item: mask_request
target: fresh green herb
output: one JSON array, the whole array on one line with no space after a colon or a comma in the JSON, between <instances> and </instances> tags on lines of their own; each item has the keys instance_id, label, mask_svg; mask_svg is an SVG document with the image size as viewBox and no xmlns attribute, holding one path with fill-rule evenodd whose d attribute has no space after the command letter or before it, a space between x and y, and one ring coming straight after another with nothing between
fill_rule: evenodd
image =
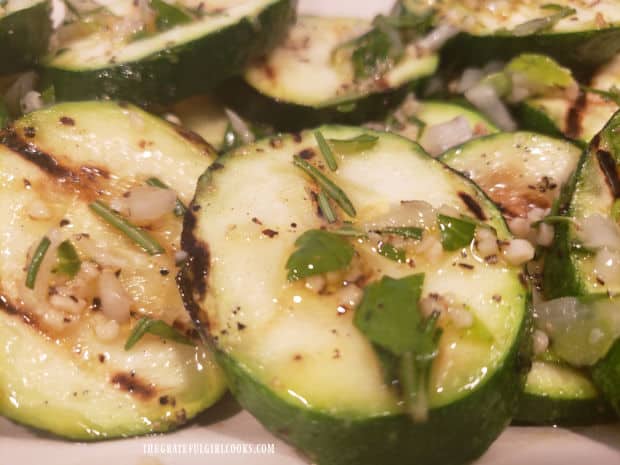
<instances>
[{"instance_id":1,"label":"fresh green herb","mask_svg":"<svg viewBox=\"0 0 620 465\"><path fill-rule=\"evenodd\" d=\"M165 249L153 238L145 231L131 223L116 213L101 201L96 201L89 204L89 208L96 214L109 224L121 232L151 255L157 255L165 252Z\"/></svg>"},{"instance_id":2,"label":"fresh green herb","mask_svg":"<svg viewBox=\"0 0 620 465\"><path fill-rule=\"evenodd\" d=\"M418 305L421 295L424 278L424 274L417 274L398 279L385 276L380 280L366 287L362 301L356 310L353 323L372 343L387 351L395 358L398 365L398 375L404 399L413 418L418 421L424 420L428 409L428 382L431 365L438 352L438 342L441 332L436 325L438 316L437 312L424 321Z\"/></svg>"},{"instance_id":3,"label":"fresh green herb","mask_svg":"<svg viewBox=\"0 0 620 465\"><path fill-rule=\"evenodd\" d=\"M559 224L563 223L568 224L572 224L576 221L571 217L559 216L555 216L551 215L546 217L541 220L531 223L531 227L536 228L540 226L540 224Z\"/></svg>"},{"instance_id":4,"label":"fresh green herb","mask_svg":"<svg viewBox=\"0 0 620 465\"><path fill-rule=\"evenodd\" d=\"M423 235L423 229L416 227L388 227L381 229L372 231L379 234L388 234L400 236L404 238L409 239L420 240Z\"/></svg>"},{"instance_id":5,"label":"fresh green herb","mask_svg":"<svg viewBox=\"0 0 620 465\"><path fill-rule=\"evenodd\" d=\"M355 237L362 238L366 238L367 234L363 231L354 228L350 222L344 222L341 228L331 231L332 233L343 236Z\"/></svg>"},{"instance_id":6,"label":"fresh green herb","mask_svg":"<svg viewBox=\"0 0 620 465\"><path fill-rule=\"evenodd\" d=\"M82 263L75 248L69 240L64 240L59 246L57 250L57 263L55 267L52 271L55 273L63 274L73 278L80 270Z\"/></svg>"},{"instance_id":7,"label":"fresh green herb","mask_svg":"<svg viewBox=\"0 0 620 465\"><path fill-rule=\"evenodd\" d=\"M167 30L179 25L187 23L192 21L192 16L184 9L178 6L170 4L162 0L150 0L150 5L156 15L156 27L159 32Z\"/></svg>"},{"instance_id":8,"label":"fresh green herb","mask_svg":"<svg viewBox=\"0 0 620 465\"><path fill-rule=\"evenodd\" d=\"M44 104L47 105L51 105L55 103L56 101L55 92L55 88L53 84L42 90L41 94L41 98Z\"/></svg>"},{"instance_id":9,"label":"fresh green herb","mask_svg":"<svg viewBox=\"0 0 620 465\"><path fill-rule=\"evenodd\" d=\"M421 341L417 338L416 329L420 327L422 316L418 307L424 281L424 274L415 274L399 279L395 279L384 275L381 280L368 285L365 289L363 298L355 313L354 324L374 343L388 350L395 355L399 356L407 352L416 352L420 347Z\"/></svg>"},{"instance_id":10,"label":"fresh green herb","mask_svg":"<svg viewBox=\"0 0 620 465\"><path fill-rule=\"evenodd\" d=\"M338 167L335 157L329 145L320 131L314 131L314 136L316 140L320 150L327 164L331 171L336 171Z\"/></svg>"},{"instance_id":11,"label":"fresh green herb","mask_svg":"<svg viewBox=\"0 0 620 465\"><path fill-rule=\"evenodd\" d=\"M389 68L392 63L396 62L402 57L403 51L403 45L399 38L396 40L397 35L385 33L386 30L390 30L387 25L382 28L376 27L354 41L354 43L349 45L354 47L351 57L352 62L356 79L362 79L377 75L381 75Z\"/></svg>"},{"instance_id":12,"label":"fresh green herb","mask_svg":"<svg viewBox=\"0 0 620 465\"><path fill-rule=\"evenodd\" d=\"M620 106L620 89L615 85L614 85L606 91L585 86L579 86L585 92L586 92L598 95L602 97L606 100L610 101Z\"/></svg>"},{"instance_id":13,"label":"fresh green herb","mask_svg":"<svg viewBox=\"0 0 620 465\"><path fill-rule=\"evenodd\" d=\"M336 106L336 110L341 113L349 113L353 112L356 108L357 106L356 102L345 102L347 103L342 103Z\"/></svg>"},{"instance_id":14,"label":"fresh green herb","mask_svg":"<svg viewBox=\"0 0 620 465\"><path fill-rule=\"evenodd\" d=\"M368 134L361 134L349 139L329 139L329 142L334 149L339 153L358 153L371 148L375 146L378 141L378 137Z\"/></svg>"},{"instance_id":15,"label":"fresh green herb","mask_svg":"<svg viewBox=\"0 0 620 465\"><path fill-rule=\"evenodd\" d=\"M573 16L577 11L573 8L563 6L555 4L547 4L540 7L542 9L554 11L554 13L548 16L527 21L517 26L511 31L511 35L519 37L549 31L561 20L567 17Z\"/></svg>"},{"instance_id":16,"label":"fresh green herb","mask_svg":"<svg viewBox=\"0 0 620 465\"><path fill-rule=\"evenodd\" d=\"M613 204L611 209L611 213L610 214L613 220L617 222L620 220L620 199L616 199Z\"/></svg>"},{"instance_id":17,"label":"fresh green herb","mask_svg":"<svg viewBox=\"0 0 620 465\"><path fill-rule=\"evenodd\" d=\"M184 216L187 210L187 208L181 201L177 196L174 211L175 216L180 217ZM167 185L157 178L153 177L147 179L146 183L151 186L163 189L170 189Z\"/></svg>"},{"instance_id":18,"label":"fresh green herb","mask_svg":"<svg viewBox=\"0 0 620 465\"><path fill-rule=\"evenodd\" d=\"M407 120L412 124L418 127L418 133L419 131L418 137L421 137L422 133L426 127L428 125L427 124L416 116L415 115L411 115L407 117Z\"/></svg>"},{"instance_id":19,"label":"fresh green herb","mask_svg":"<svg viewBox=\"0 0 620 465\"><path fill-rule=\"evenodd\" d=\"M161 337L181 344L193 346L195 345L193 341L163 321L151 319L152 318L143 317L138 322L132 331L125 344L124 349L129 350L147 333Z\"/></svg>"},{"instance_id":20,"label":"fresh green herb","mask_svg":"<svg viewBox=\"0 0 620 465\"><path fill-rule=\"evenodd\" d=\"M560 88L565 89L577 83L572 74L571 70L562 66L556 61L548 56L531 53L524 53L513 59L506 65L505 71L511 74L517 73L525 77L528 82L536 85L540 90L537 89L539 93L543 93L547 89L553 89Z\"/></svg>"},{"instance_id":21,"label":"fresh green herb","mask_svg":"<svg viewBox=\"0 0 620 465\"><path fill-rule=\"evenodd\" d=\"M320 191L317 196L318 206L328 222L329 223L333 223L337 221L337 218L329 202L327 195L322 191Z\"/></svg>"},{"instance_id":22,"label":"fresh green herb","mask_svg":"<svg viewBox=\"0 0 620 465\"><path fill-rule=\"evenodd\" d=\"M377 247L377 252L382 256L390 260L402 263L406 260L405 250L394 247L391 243L380 241Z\"/></svg>"},{"instance_id":23,"label":"fresh green herb","mask_svg":"<svg viewBox=\"0 0 620 465\"><path fill-rule=\"evenodd\" d=\"M337 203L343 210L347 214L352 217L356 217L356 211L353 205L342 189L341 189L316 168L298 156L294 156L294 165L301 169L313 179L329 197Z\"/></svg>"},{"instance_id":24,"label":"fresh green herb","mask_svg":"<svg viewBox=\"0 0 620 465\"><path fill-rule=\"evenodd\" d=\"M290 256L286 264L288 271L288 281L295 281L306 277L346 268L350 263L354 255L355 251L354 247L345 239L340 235L330 232L322 230L308 230L301 235L295 242L296 249Z\"/></svg>"},{"instance_id":25,"label":"fresh green herb","mask_svg":"<svg viewBox=\"0 0 620 465\"><path fill-rule=\"evenodd\" d=\"M0 98L0 129L4 127L8 121L9 119L8 109L6 107L3 101Z\"/></svg>"},{"instance_id":26,"label":"fresh green herb","mask_svg":"<svg viewBox=\"0 0 620 465\"><path fill-rule=\"evenodd\" d=\"M476 223L470 220L462 218L455 218L447 215L439 214L437 218L443 249L447 251L457 250L470 244L474 237L476 227Z\"/></svg>"},{"instance_id":27,"label":"fresh green herb","mask_svg":"<svg viewBox=\"0 0 620 465\"><path fill-rule=\"evenodd\" d=\"M34 289L37 275L39 271L42 262L51 244L50 239L46 236L44 236L36 248L29 266L27 272L26 282L26 286L30 289Z\"/></svg>"},{"instance_id":28,"label":"fresh green herb","mask_svg":"<svg viewBox=\"0 0 620 465\"><path fill-rule=\"evenodd\" d=\"M426 421L428 416L428 385L432 363L438 353L438 341L441 334L441 329L437 328L437 320L439 316L439 312L434 312L423 324L420 334L420 347L417 352L407 352L400 357L399 378L404 399L410 414L414 421L421 422Z\"/></svg>"}]
</instances>

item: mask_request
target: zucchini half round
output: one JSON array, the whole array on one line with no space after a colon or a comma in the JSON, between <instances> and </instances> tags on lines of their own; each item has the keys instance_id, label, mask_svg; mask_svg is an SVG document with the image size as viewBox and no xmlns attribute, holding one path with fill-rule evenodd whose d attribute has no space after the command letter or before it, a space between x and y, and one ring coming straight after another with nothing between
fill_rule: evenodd
<instances>
[{"instance_id":1,"label":"zucchini half round","mask_svg":"<svg viewBox=\"0 0 620 465\"><path fill-rule=\"evenodd\" d=\"M227 102L236 110L251 121L268 123L281 130L297 130L331 122L355 124L383 117L388 110L399 103L408 91L407 85L431 75L437 68L439 58L435 54L427 53L417 57L406 56L381 78L359 82L354 76L354 68L350 59L335 64L332 53L339 46L361 35L370 29L370 22L362 19L326 17L301 16L289 32L287 39L263 59L257 61L245 71L243 79L236 79L224 86L223 91Z\"/></svg>"},{"instance_id":2,"label":"zucchini half round","mask_svg":"<svg viewBox=\"0 0 620 465\"><path fill-rule=\"evenodd\" d=\"M572 142L528 132L493 134L470 142L446 152L441 159L450 166L461 172L478 184L501 209L510 225L515 218L527 218L534 209L553 211L564 191L569 187L582 155L582 150ZM536 356L519 402L519 409L513 421L525 424L560 424L564 425L589 424L607 420L611 417L609 407L593 384L588 372L557 361L544 360ZM532 229L527 235L536 235ZM533 275L534 282L541 279Z\"/></svg>"},{"instance_id":3,"label":"zucchini half round","mask_svg":"<svg viewBox=\"0 0 620 465\"><path fill-rule=\"evenodd\" d=\"M553 57L559 62L576 70L585 72L605 63L620 51L620 8L615 0L603 0L590 5L578 0L561 0L548 4L523 0L513 0L501 8L483 0L464 2L457 0L413 0L410 4L417 10L435 9L439 22L446 22L464 31L450 40L442 51L442 59L451 65L460 64L466 65L483 64L491 60L506 60L523 52L542 53Z\"/></svg>"},{"instance_id":4,"label":"zucchini half round","mask_svg":"<svg viewBox=\"0 0 620 465\"><path fill-rule=\"evenodd\" d=\"M616 55L611 61L600 68L594 75L588 84L594 92L580 92L577 98L572 101L566 98L556 97L543 97L530 99L519 104L516 110L522 127L552 135L563 135L587 145L595 135L601 131L609 120L618 109L618 104L595 93L597 91L607 92L620 85L620 55Z\"/></svg>"},{"instance_id":5,"label":"zucchini half round","mask_svg":"<svg viewBox=\"0 0 620 465\"><path fill-rule=\"evenodd\" d=\"M110 102L66 103L28 114L0 133L0 251L0 341L0 414L27 425L72 439L93 440L167 431L181 425L219 399L225 390L224 375L203 345L186 346L148 333L132 349L124 350L125 341L142 316L161 320L192 337L193 330L175 282L175 251L179 251L182 220L171 211L148 226L148 233L166 250L158 255L150 255L88 208L97 199L110 205L153 176L177 192L178 198L187 205L192 197L198 176L215 159L214 151L200 139L134 107ZM127 322L115 323L105 311L106 301L102 292L102 275L115 276L131 300ZM55 272L60 255L59 242L70 241L82 264L74 278ZM27 284L27 270L31 269L34 251L45 236L52 242L38 269L32 290Z\"/></svg>"},{"instance_id":6,"label":"zucchini half round","mask_svg":"<svg viewBox=\"0 0 620 465\"><path fill-rule=\"evenodd\" d=\"M522 282L522 268L506 264L502 259L486 261L477 256L474 243L450 252L441 249L436 261L419 256L402 264L381 256L369 241L355 242L364 270L356 282L362 287L385 276L398 278L415 273L426 273L422 296L451 294L456 301L467 303L476 323L466 330L447 323L439 342L439 354L433 363L428 394L428 421L414 423L391 385L386 383L380 362L371 344L353 324L355 309L339 292L311 290L303 281L288 282L285 264L301 234L310 229L330 227L313 200L317 187L292 161L297 154L342 188L358 212L354 224L374 221L407 201L424 200L436 208L446 205L495 229L500 240L511 238L499 211L471 182L423 152L418 145L399 136L351 127L325 126L319 129L327 141L364 135L378 138L375 144L356 153L335 155L338 171L327 171L312 132L266 139L225 154L202 176L184 228L183 247L194 257L183 277L187 307L217 349L219 362L228 375L231 390L241 404L275 434L304 451L310 459L322 465L429 463L444 464L461 463L481 455L509 422L514 413L524 374L519 353L527 324L528 292Z\"/></svg>"},{"instance_id":7,"label":"zucchini half round","mask_svg":"<svg viewBox=\"0 0 620 465\"><path fill-rule=\"evenodd\" d=\"M250 60L265 53L279 41L295 16L296 0L240 0L235 2L222 2L205 6L214 10L201 11L198 19L188 21L143 37L131 36L119 41L113 28L97 28L94 33L78 37L64 44L44 62L44 82L54 85L57 100L66 101L106 97L131 101L139 104L166 103L212 89L223 80L241 72ZM199 9L204 3L183 0L180 5ZM126 8L134 8L133 3L129 1Z\"/></svg>"},{"instance_id":8,"label":"zucchini half round","mask_svg":"<svg viewBox=\"0 0 620 465\"><path fill-rule=\"evenodd\" d=\"M17 72L29 66L36 64L39 58L47 52L48 41L52 31L52 23L50 17L50 2L46 0L10 0L0 5L0 74Z\"/></svg>"}]
</instances>

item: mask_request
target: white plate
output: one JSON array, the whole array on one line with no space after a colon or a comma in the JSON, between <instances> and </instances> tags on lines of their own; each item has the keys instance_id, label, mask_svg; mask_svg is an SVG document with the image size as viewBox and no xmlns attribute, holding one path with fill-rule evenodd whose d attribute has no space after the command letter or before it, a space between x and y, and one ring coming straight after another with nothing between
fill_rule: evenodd
<instances>
[{"instance_id":1,"label":"white plate","mask_svg":"<svg viewBox=\"0 0 620 465\"><path fill-rule=\"evenodd\" d=\"M233 400L228 397L215 407L204 413L190 426L172 434L88 444L77 444L48 437L0 419L0 464L23 465L202 465L206 464L223 465L308 465L290 446L275 438L247 413L240 411ZM489 450L475 465L620 465L620 426L601 426L586 428L508 428ZM301 11L314 14L369 16L389 10L392 0L300 0ZM242 443L268 449L265 453L248 455L241 453L217 453L216 448L222 449L227 445L237 445ZM156 453L155 446L165 453Z\"/></svg>"}]
</instances>

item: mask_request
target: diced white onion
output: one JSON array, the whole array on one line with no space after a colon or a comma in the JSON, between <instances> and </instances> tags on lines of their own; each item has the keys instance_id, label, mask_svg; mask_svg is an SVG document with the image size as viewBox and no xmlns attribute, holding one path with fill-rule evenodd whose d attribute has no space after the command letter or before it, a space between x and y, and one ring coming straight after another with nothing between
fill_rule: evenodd
<instances>
[{"instance_id":1,"label":"diced white onion","mask_svg":"<svg viewBox=\"0 0 620 465\"><path fill-rule=\"evenodd\" d=\"M604 282L606 286L616 285L620 284L620 252L616 250L611 250L605 247L597 251L594 262L594 271L597 277Z\"/></svg>"},{"instance_id":2,"label":"diced white onion","mask_svg":"<svg viewBox=\"0 0 620 465\"><path fill-rule=\"evenodd\" d=\"M419 141L420 144L430 155L437 156L454 146L459 145L471 139L474 135L473 130L468 120L464 116L459 116L449 121L431 126L425 128Z\"/></svg>"},{"instance_id":3,"label":"diced white onion","mask_svg":"<svg viewBox=\"0 0 620 465\"><path fill-rule=\"evenodd\" d=\"M176 202L176 193L171 189L166 189L150 186L139 186L131 189L126 197L127 211L128 218L132 221L138 224L147 224L157 220L174 209Z\"/></svg>"},{"instance_id":4,"label":"diced white onion","mask_svg":"<svg viewBox=\"0 0 620 465\"><path fill-rule=\"evenodd\" d=\"M597 249L605 247L616 250L620 250L620 227L612 220L599 214L593 214L583 219L579 224L577 235L587 249Z\"/></svg>"},{"instance_id":5,"label":"diced white onion","mask_svg":"<svg viewBox=\"0 0 620 465\"><path fill-rule=\"evenodd\" d=\"M318 293L325 287L326 283L324 276L320 275L314 275L306 278L305 281L305 287L313 292Z\"/></svg>"},{"instance_id":6,"label":"diced white onion","mask_svg":"<svg viewBox=\"0 0 620 465\"><path fill-rule=\"evenodd\" d=\"M514 131L517 127L507 108L501 100L492 86L487 84L479 83L465 92L465 97L475 106L487 116L496 124L501 128L507 131Z\"/></svg>"},{"instance_id":7,"label":"diced white onion","mask_svg":"<svg viewBox=\"0 0 620 465\"><path fill-rule=\"evenodd\" d=\"M537 244L546 247L550 246L553 242L555 233L552 225L545 223L541 223L538 227L538 231L536 235L536 240Z\"/></svg>"},{"instance_id":8,"label":"diced white onion","mask_svg":"<svg viewBox=\"0 0 620 465\"><path fill-rule=\"evenodd\" d=\"M534 355L542 354L546 351L549 345L549 337L543 330L535 329L532 336L533 346L533 351Z\"/></svg>"},{"instance_id":9,"label":"diced white onion","mask_svg":"<svg viewBox=\"0 0 620 465\"><path fill-rule=\"evenodd\" d=\"M235 112L227 108L225 112L228 118L235 133L240 137L244 144L248 144L254 142L255 138L253 133L243 119Z\"/></svg>"},{"instance_id":10,"label":"diced white onion","mask_svg":"<svg viewBox=\"0 0 620 465\"><path fill-rule=\"evenodd\" d=\"M9 88L6 93L4 100L9 110L13 113L18 113L21 111L21 107L20 103L23 97L29 92L33 90L38 80L38 75L34 72L32 71L21 74Z\"/></svg>"},{"instance_id":11,"label":"diced white onion","mask_svg":"<svg viewBox=\"0 0 620 465\"><path fill-rule=\"evenodd\" d=\"M349 284L341 289L337 294L338 302L343 305L350 309L354 308L358 305L361 300L363 296L363 291L358 287L354 284Z\"/></svg>"},{"instance_id":12,"label":"diced white onion","mask_svg":"<svg viewBox=\"0 0 620 465\"><path fill-rule=\"evenodd\" d=\"M533 259L535 255L535 250L531 243L524 239L512 239L503 249L504 257L511 265L521 265Z\"/></svg>"},{"instance_id":13,"label":"diced white onion","mask_svg":"<svg viewBox=\"0 0 620 465\"><path fill-rule=\"evenodd\" d=\"M87 307L87 302L83 299L79 298L72 298L68 296L60 295L52 295L49 300L50 304L56 309L62 311L75 314L78 314Z\"/></svg>"},{"instance_id":14,"label":"diced white onion","mask_svg":"<svg viewBox=\"0 0 620 465\"><path fill-rule=\"evenodd\" d=\"M474 322L474 318L471 312L467 310L461 306L449 307L448 313L454 325L458 328L463 329L470 328Z\"/></svg>"},{"instance_id":15,"label":"diced white onion","mask_svg":"<svg viewBox=\"0 0 620 465\"><path fill-rule=\"evenodd\" d=\"M37 91L31 90L22 97L20 101L20 108L22 113L25 114L41 109L44 105L41 94Z\"/></svg>"},{"instance_id":16,"label":"diced white onion","mask_svg":"<svg viewBox=\"0 0 620 465\"><path fill-rule=\"evenodd\" d=\"M478 251L483 258L499 254L499 249L496 236L494 232L490 229L486 228L477 228L475 235L476 240L476 244Z\"/></svg>"},{"instance_id":17,"label":"diced white onion","mask_svg":"<svg viewBox=\"0 0 620 465\"><path fill-rule=\"evenodd\" d=\"M50 16L52 21L52 28L56 29L63 24L67 13L67 8L65 4L62 0L52 0L51 5L52 3L52 8Z\"/></svg>"},{"instance_id":18,"label":"diced white onion","mask_svg":"<svg viewBox=\"0 0 620 465\"><path fill-rule=\"evenodd\" d=\"M40 220L47 219L51 218L51 211L45 202L37 198L30 203L28 207L28 215L31 219Z\"/></svg>"},{"instance_id":19,"label":"diced white onion","mask_svg":"<svg viewBox=\"0 0 620 465\"><path fill-rule=\"evenodd\" d=\"M109 270L104 270L101 274L98 281L98 290L101 301L101 309L103 314L108 318L116 321L120 323L128 321L130 316L130 309L132 302L131 298L115 275L113 271Z\"/></svg>"},{"instance_id":20,"label":"diced white onion","mask_svg":"<svg viewBox=\"0 0 620 465\"><path fill-rule=\"evenodd\" d=\"M363 227L368 231L390 227L417 227L421 228L430 227L436 222L436 214L432 205L427 202L419 200L413 200L411 201L403 201L398 204L393 206L384 214L368 222Z\"/></svg>"},{"instance_id":21,"label":"diced white onion","mask_svg":"<svg viewBox=\"0 0 620 465\"><path fill-rule=\"evenodd\" d=\"M118 323L114 320L110 320L98 323L95 327L95 333L98 338L103 341L107 342L115 339L118 337L120 328Z\"/></svg>"},{"instance_id":22,"label":"diced white onion","mask_svg":"<svg viewBox=\"0 0 620 465\"><path fill-rule=\"evenodd\" d=\"M484 72L478 68L466 68L463 72L460 78L456 83L454 87L454 91L461 94L472 88L482 80L484 76Z\"/></svg>"},{"instance_id":23,"label":"diced white onion","mask_svg":"<svg viewBox=\"0 0 620 465\"><path fill-rule=\"evenodd\" d=\"M447 41L459 33L459 29L449 24L445 23L432 30L429 34L416 42L416 45L420 48L432 52L439 50Z\"/></svg>"},{"instance_id":24,"label":"diced white onion","mask_svg":"<svg viewBox=\"0 0 620 465\"><path fill-rule=\"evenodd\" d=\"M176 115L172 113L165 113L163 116L165 120L171 123L178 125L182 125L182 122L180 118Z\"/></svg>"}]
</instances>

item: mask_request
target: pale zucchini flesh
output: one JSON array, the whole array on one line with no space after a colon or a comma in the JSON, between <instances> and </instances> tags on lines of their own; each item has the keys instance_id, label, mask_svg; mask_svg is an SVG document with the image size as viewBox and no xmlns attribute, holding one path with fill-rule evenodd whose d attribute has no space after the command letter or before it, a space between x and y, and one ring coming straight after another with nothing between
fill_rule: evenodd
<instances>
[{"instance_id":1,"label":"pale zucchini flesh","mask_svg":"<svg viewBox=\"0 0 620 465\"><path fill-rule=\"evenodd\" d=\"M441 159L450 166L476 182L499 207L506 217L525 217L532 208L551 209L560 195L563 186L568 183L576 169L582 153L581 148L567 141L529 132L515 132L490 135L468 142L445 153Z\"/></svg>"},{"instance_id":2,"label":"pale zucchini flesh","mask_svg":"<svg viewBox=\"0 0 620 465\"><path fill-rule=\"evenodd\" d=\"M4 341L0 355L0 413L16 421L69 438L91 440L158 432L176 428L219 399L225 388L223 377L211 354L201 344L191 347L147 334L128 352L123 347L136 321L144 316L178 325L184 332L192 328L175 282L175 251L180 250L181 220L170 213L149 232L166 248L163 254L151 256L88 209L88 204L96 199L106 202L155 176L176 192L182 201L189 204L198 175L214 160L214 151L198 138L134 107L110 102L86 102L54 106L31 114L15 122L0 135L0 202L3 221L0 227L0 337ZM44 273L40 271L33 290L26 287L26 271L33 248L46 234L70 240L84 263L95 263L100 267L118 267L118 278L132 299L130 323L121 323L118 334L106 339L97 330L108 321L98 308L95 296L81 312L51 311ZM44 215L33 216L32 208L43 203L47 209Z\"/></svg>"},{"instance_id":3,"label":"pale zucchini flesh","mask_svg":"<svg viewBox=\"0 0 620 465\"><path fill-rule=\"evenodd\" d=\"M516 357L525 319L528 295L519 278L521 268L477 261L468 249L445 253L435 264L420 260L414 271L427 273L422 295L450 292L458 300L467 301L475 316L488 330L491 339L446 326L440 342L440 354L432 370L429 398L430 414L428 423L412 424L393 390L384 382L382 370L372 346L352 324L354 311L338 311L342 304L337 294L318 295L300 283L288 283L284 266L297 237L306 230L326 225L307 196L308 182L302 172L292 164L293 154L302 153L316 162L321 156L311 131L299 135L268 139L227 154L201 180L191 209L195 212L184 233L184 246L197 258L186 279L193 290L192 309L220 350L220 360L231 378L233 394L270 429L292 442L320 463L373 463L381 455L392 464L386 449L398 447L400 459L424 460L445 455L434 446L438 435L461 448L457 462L478 455L511 417L520 383ZM319 129L326 139L347 139L366 132L379 138L375 146L360 153L336 157L340 168L330 176L345 191L357 209L356 221L369 221L404 200L423 199L436 207L446 204L467 215L472 215L462 198L469 197L482 208L482 214L503 239L510 237L499 211L470 183L421 151L420 147L397 136L348 127L326 126ZM361 248L373 281L383 275L400 277L412 274L412 269ZM470 426L483 421L472 439ZM501 403L495 388L505 392ZM492 414L486 408L492 404L497 411ZM336 451L346 445L346 454ZM465 259L466 266L454 265Z\"/></svg>"}]
</instances>

